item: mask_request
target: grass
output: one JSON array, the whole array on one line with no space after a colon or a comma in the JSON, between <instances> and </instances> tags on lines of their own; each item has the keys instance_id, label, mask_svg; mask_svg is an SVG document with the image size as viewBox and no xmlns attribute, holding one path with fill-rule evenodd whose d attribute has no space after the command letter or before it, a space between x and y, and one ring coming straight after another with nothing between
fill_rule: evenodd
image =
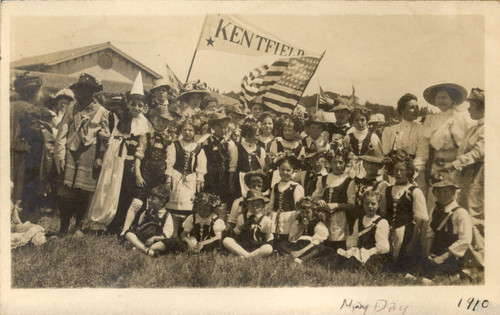
<instances>
[{"instance_id":1,"label":"grass","mask_svg":"<svg viewBox=\"0 0 500 315\"><path fill-rule=\"evenodd\" d=\"M196 255L183 254L162 256L158 258L152 258L133 248L128 242L122 243L112 236L84 235L80 237L72 236L50 240L41 246L29 246L12 250L12 284L14 288L165 288L190 287L194 288L209 287L310 287L333 286L394 286L419 285L413 281L405 279L400 275L372 275L365 271L353 272L345 271L331 272L313 262L299 266L286 257L273 256L263 259L244 260L237 257L213 252ZM436 285L450 285L471 284L460 280L452 280L446 277L437 278ZM476 275L472 284L481 284L485 275L481 272Z\"/></svg>"}]
</instances>

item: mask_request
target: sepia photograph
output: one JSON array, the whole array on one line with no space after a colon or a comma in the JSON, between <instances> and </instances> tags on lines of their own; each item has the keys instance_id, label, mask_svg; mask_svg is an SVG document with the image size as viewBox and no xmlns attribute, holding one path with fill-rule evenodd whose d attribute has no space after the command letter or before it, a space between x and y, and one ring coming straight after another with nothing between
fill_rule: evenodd
<instances>
[{"instance_id":1,"label":"sepia photograph","mask_svg":"<svg viewBox=\"0 0 500 315\"><path fill-rule=\"evenodd\" d=\"M32 2L2 3L1 51L2 73L2 202L8 207L1 212L1 307L6 314L113 313L229 313L434 314L479 312L498 315L498 261L496 156L499 152L494 103L485 100L498 95L499 9L486 3L444 2L427 3L365 2L123 2Z\"/></svg>"}]
</instances>

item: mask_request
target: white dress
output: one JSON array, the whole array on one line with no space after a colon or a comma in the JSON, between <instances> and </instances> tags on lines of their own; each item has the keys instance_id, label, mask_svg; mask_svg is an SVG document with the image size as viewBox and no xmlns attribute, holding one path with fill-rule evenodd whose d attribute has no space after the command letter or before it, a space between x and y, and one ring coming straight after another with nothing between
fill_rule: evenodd
<instances>
[{"instance_id":1,"label":"white dress","mask_svg":"<svg viewBox=\"0 0 500 315\"><path fill-rule=\"evenodd\" d=\"M107 226L111 223L116 213L119 200L124 168L124 162L127 156L127 150L126 145L121 144L133 135L138 136L151 132L152 127L148 120L141 114L137 117L132 119L130 134L123 134L115 127L110 137L108 147L105 153L103 161L102 168L97 184L94 195L90 204L87 219L91 229L96 230L105 230ZM119 119L115 115L116 123Z\"/></svg>"}]
</instances>

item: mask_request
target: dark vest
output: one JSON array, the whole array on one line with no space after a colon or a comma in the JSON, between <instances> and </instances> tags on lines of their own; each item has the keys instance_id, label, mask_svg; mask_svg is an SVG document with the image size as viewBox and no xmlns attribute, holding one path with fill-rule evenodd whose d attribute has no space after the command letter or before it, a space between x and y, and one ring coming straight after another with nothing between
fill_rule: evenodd
<instances>
[{"instance_id":1,"label":"dark vest","mask_svg":"<svg viewBox=\"0 0 500 315\"><path fill-rule=\"evenodd\" d=\"M346 178L342 184L336 187L326 187L326 184L327 176L326 176L322 178L322 183L324 188L322 198L326 203L347 203L348 199L347 194L347 190L350 183L352 179L349 177Z\"/></svg>"},{"instance_id":2,"label":"dark vest","mask_svg":"<svg viewBox=\"0 0 500 315\"><path fill-rule=\"evenodd\" d=\"M283 145L277 138L276 140L277 148L277 152L282 152L289 151L298 158L302 148L302 144L298 143L300 144L295 148L294 149L286 148Z\"/></svg>"},{"instance_id":3,"label":"dark vest","mask_svg":"<svg viewBox=\"0 0 500 315\"><path fill-rule=\"evenodd\" d=\"M253 170L257 170L263 168L260 164L259 159L261 155L261 147L257 146L255 150L249 154L242 145L243 144L239 143L237 145L238 154L238 158L236 172L248 172Z\"/></svg>"},{"instance_id":4,"label":"dark vest","mask_svg":"<svg viewBox=\"0 0 500 315\"><path fill-rule=\"evenodd\" d=\"M215 177L219 182L225 180L229 171L229 155L228 142L223 139L222 141L211 135L203 146L204 151L206 155L207 161L207 177Z\"/></svg>"},{"instance_id":5,"label":"dark vest","mask_svg":"<svg viewBox=\"0 0 500 315\"><path fill-rule=\"evenodd\" d=\"M386 189L387 211L387 219L391 228L396 228L413 223L413 191L418 187L411 185L407 190L398 200L394 200L392 196L392 190L393 186L391 186Z\"/></svg>"},{"instance_id":6,"label":"dark vest","mask_svg":"<svg viewBox=\"0 0 500 315\"><path fill-rule=\"evenodd\" d=\"M266 235L261 230L260 224L264 217L265 216L261 216L259 220L255 223L253 223L255 215L248 216L247 212L243 212L244 223L241 228L241 232L238 238L242 240L252 241L256 241L260 243L266 243Z\"/></svg>"},{"instance_id":7,"label":"dark vest","mask_svg":"<svg viewBox=\"0 0 500 315\"><path fill-rule=\"evenodd\" d=\"M314 192L316 189L317 183L317 179L321 179L323 182L327 175L323 175L314 173L314 171L310 170L306 171L304 181L304 192L305 196L311 196Z\"/></svg>"},{"instance_id":8,"label":"dark vest","mask_svg":"<svg viewBox=\"0 0 500 315\"><path fill-rule=\"evenodd\" d=\"M284 192L280 192L278 188L279 183L276 183L274 187L274 197L275 197L274 201L273 210L278 212L289 211L294 211L295 209L294 192L297 185L292 183Z\"/></svg>"},{"instance_id":9,"label":"dark vest","mask_svg":"<svg viewBox=\"0 0 500 315\"><path fill-rule=\"evenodd\" d=\"M147 148L146 148L144 160L153 161L166 161L166 157L167 147L171 144L171 140L165 135L158 133L155 130L152 134L150 133L147 134Z\"/></svg>"},{"instance_id":10,"label":"dark vest","mask_svg":"<svg viewBox=\"0 0 500 315\"><path fill-rule=\"evenodd\" d=\"M359 142L357 138L355 137L353 133L349 133L350 140L350 144L355 155L358 156L365 154L368 150L370 145L373 132L370 130L366 136L363 140L361 148L361 151L359 148Z\"/></svg>"},{"instance_id":11,"label":"dark vest","mask_svg":"<svg viewBox=\"0 0 500 315\"><path fill-rule=\"evenodd\" d=\"M445 220L448 215L444 210L440 210L436 207L433 212L431 221L430 226L434 233L434 240L432 248L431 253L439 256L443 254L448 251L448 247L458 240L458 235L453 233L453 228L452 219L453 213L461 207L457 207L451 210L451 214L442 228L438 230L439 225Z\"/></svg>"},{"instance_id":12,"label":"dark vest","mask_svg":"<svg viewBox=\"0 0 500 315\"><path fill-rule=\"evenodd\" d=\"M176 160L173 167L174 169L183 174L186 175L190 174L196 171L196 165L198 153L202 150L201 146L199 144L192 152L186 152L182 146L179 141L175 141L174 144L176 151ZM194 158L194 168L191 166Z\"/></svg>"},{"instance_id":13,"label":"dark vest","mask_svg":"<svg viewBox=\"0 0 500 315\"><path fill-rule=\"evenodd\" d=\"M375 237L376 227L379 222L384 218L380 217L373 221L373 225L374 224L368 232L360 236L358 242L358 247L361 248L370 249L374 247L375 247L376 243ZM366 228L363 224L363 219L361 216L358 220L358 232L362 231Z\"/></svg>"},{"instance_id":14,"label":"dark vest","mask_svg":"<svg viewBox=\"0 0 500 315\"><path fill-rule=\"evenodd\" d=\"M215 237L215 233L213 229L214 223L219 218L215 215L212 216L211 220L209 225L203 225L199 223L196 223L196 214L193 214L193 230L190 234L195 237L198 242L199 242Z\"/></svg>"}]
</instances>

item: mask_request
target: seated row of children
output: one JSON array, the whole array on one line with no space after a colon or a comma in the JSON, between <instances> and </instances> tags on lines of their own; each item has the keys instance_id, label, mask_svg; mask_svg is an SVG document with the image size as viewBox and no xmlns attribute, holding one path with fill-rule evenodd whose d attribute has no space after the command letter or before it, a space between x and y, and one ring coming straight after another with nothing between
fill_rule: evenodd
<instances>
[{"instance_id":1,"label":"seated row of children","mask_svg":"<svg viewBox=\"0 0 500 315\"><path fill-rule=\"evenodd\" d=\"M458 186L448 181L440 181L432 186L437 199L437 206L431 213L431 219L429 223L424 194L412 181L413 171L411 158L402 151L393 152L384 159L372 155L360 156L367 174L364 179L352 179L345 174L347 154L345 150L339 149L330 152L331 172L317 177L316 186L311 196L304 196L304 187L291 180L295 163L291 156L285 156L276 162L281 180L272 187L269 199L266 194L264 182L269 178L261 170L246 173L245 182L249 189L245 196L235 200L226 224L216 213L221 202L219 197L210 193L199 193L194 200L193 212L182 224L180 239L175 237L174 222L158 200L159 192L163 190L163 201L168 200L168 189L158 187L152 190L148 202L148 209L138 214L132 228L126 227L126 236L135 246L151 256L156 256L161 252L199 251L217 248L221 245L229 251L244 258L269 256L274 251L284 255L291 255L298 263L313 259L329 268L364 268L372 272L388 271L412 274L420 272L429 280L439 273L452 274L460 271L463 257L472 237L471 221L467 211L456 204L455 197ZM392 187L377 174L384 162L395 183Z\"/></svg>"}]
</instances>

